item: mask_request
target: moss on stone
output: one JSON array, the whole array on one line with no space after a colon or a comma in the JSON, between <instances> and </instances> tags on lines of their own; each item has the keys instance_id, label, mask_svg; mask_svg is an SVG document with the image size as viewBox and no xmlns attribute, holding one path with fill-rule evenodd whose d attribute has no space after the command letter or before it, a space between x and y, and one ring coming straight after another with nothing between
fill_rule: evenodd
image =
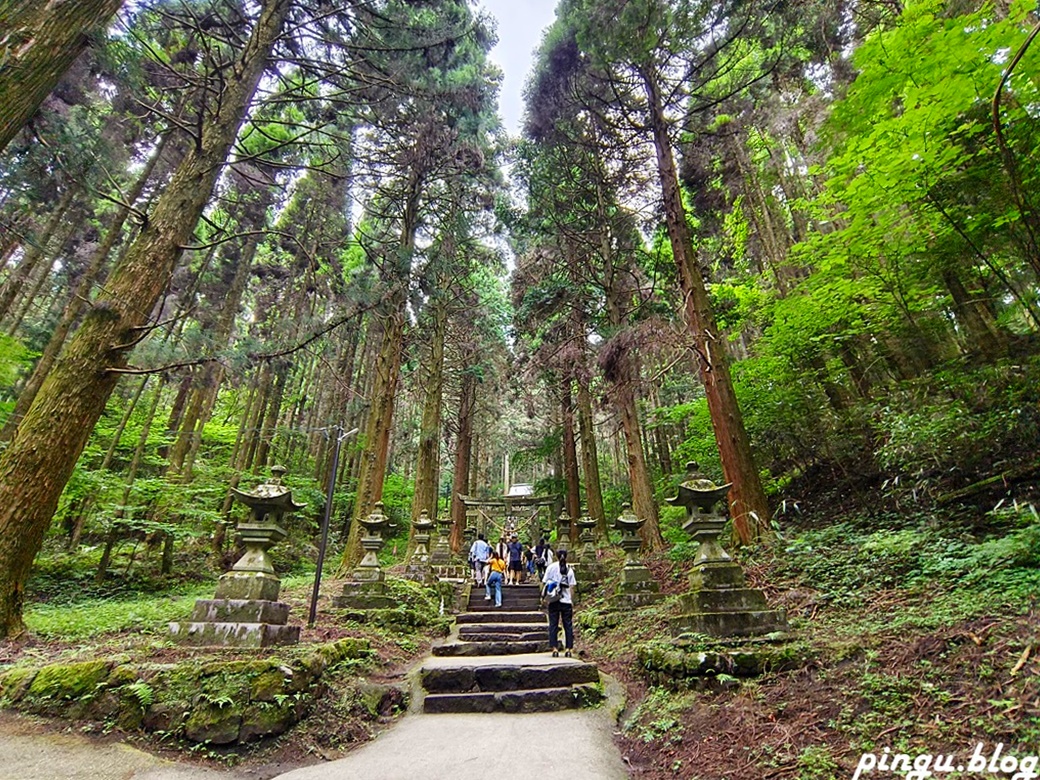
<instances>
[{"instance_id":1,"label":"moss on stone","mask_svg":"<svg viewBox=\"0 0 1040 780\"><path fill-rule=\"evenodd\" d=\"M38 700L44 699L72 701L97 695L99 688L109 676L111 664L105 661L91 661L78 663L49 665L39 670L28 689L27 697Z\"/></svg>"},{"instance_id":2,"label":"moss on stone","mask_svg":"<svg viewBox=\"0 0 1040 780\"><path fill-rule=\"evenodd\" d=\"M0 702L7 704L15 703L21 700L30 687L38 672L36 668L18 667L9 670L0 676Z\"/></svg>"}]
</instances>

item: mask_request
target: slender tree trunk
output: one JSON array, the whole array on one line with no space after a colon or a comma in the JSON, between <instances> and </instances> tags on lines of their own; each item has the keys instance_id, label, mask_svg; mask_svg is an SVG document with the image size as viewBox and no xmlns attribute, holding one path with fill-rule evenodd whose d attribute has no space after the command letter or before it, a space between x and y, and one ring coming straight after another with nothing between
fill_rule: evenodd
<instances>
[{"instance_id":1,"label":"slender tree trunk","mask_svg":"<svg viewBox=\"0 0 1040 780\"><path fill-rule=\"evenodd\" d=\"M473 429L476 400L476 377L469 371L464 371L462 377L460 395L451 505L451 516L456 528L464 528L466 509L459 496L473 494L470 476L477 459L473 457L474 451L474 440Z\"/></svg>"},{"instance_id":2,"label":"slender tree trunk","mask_svg":"<svg viewBox=\"0 0 1040 780\"><path fill-rule=\"evenodd\" d=\"M427 387L419 434L414 497L412 507L412 520L417 519L422 510L426 510L431 520L437 516L438 483L438 466L440 461L441 417L444 383L444 350L448 316L446 302L439 296L434 302L429 363L426 381Z\"/></svg>"},{"instance_id":3,"label":"slender tree trunk","mask_svg":"<svg viewBox=\"0 0 1040 780\"><path fill-rule=\"evenodd\" d=\"M184 246L191 243L193 230L209 199L292 4L291 0L266 0L252 32L233 66L226 69L227 81L214 112L203 121L198 144L178 168L139 235L41 387L37 397L0 460L0 639L24 632L22 616L25 582L65 485L111 393L134 345L149 331L149 315L168 284Z\"/></svg>"},{"instance_id":4,"label":"slender tree trunk","mask_svg":"<svg viewBox=\"0 0 1040 780\"><path fill-rule=\"evenodd\" d=\"M73 202L77 189L71 186L66 192L38 235L26 248L21 261L8 277L0 290L0 320L6 318L12 304L26 282L36 269L41 260L47 255L47 249Z\"/></svg>"},{"instance_id":5,"label":"slender tree trunk","mask_svg":"<svg viewBox=\"0 0 1040 780\"><path fill-rule=\"evenodd\" d=\"M678 272L687 326L693 338L701 378L704 385L709 410L726 481L734 483L728 496L736 535L742 544L748 543L768 533L770 514L768 504L755 463L732 382L724 337L718 329L693 247L682 199L667 123L655 74L646 71L643 76L664 203L666 227Z\"/></svg>"},{"instance_id":6,"label":"slender tree trunk","mask_svg":"<svg viewBox=\"0 0 1040 780\"><path fill-rule=\"evenodd\" d=\"M560 397L561 409L563 474L567 488L566 501L567 511L571 518L577 520L581 515L580 487L578 461L574 421L574 404L570 380L565 380L562 384ZM576 539L577 525L572 522L570 542L572 546Z\"/></svg>"},{"instance_id":7,"label":"slender tree trunk","mask_svg":"<svg viewBox=\"0 0 1040 780\"><path fill-rule=\"evenodd\" d=\"M89 299L90 291L120 237L133 205L140 197L153 172L157 162L162 155L172 134L168 132L163 136L128 196L125 204L120 207L100 246L93 254L88 266L72 290L62 315L31 375L30 379L19 395L14 411L0 431L0 441L8 441L13 434L16 424L27 412L46 376L60 352L73 325L80 315Z\"/></svg>"},{"instance_id":8,"label":"slender tree trunk","mask_svg":"<svg viewBox=\"0 0 1040 780\"><path fill-rule=\"evenodd\" d=\"M62 76L88 44L92 36L103 33L106 25L122 4L120 0L9 0L0 7L0 59L5 63L0 75L0 152L4 149L21 128L28 122Z\"/></svg>"},{"instance_id":9,"label":"slender tree trunk","mask_svg":"<svg viewBox=\"0 0 1040 780\"><path fill-rule=\"evenodd\" d=\"M587 379L579 376L577 397L578 405L579 436L581 443L582 464L585 481L586 504L590 517L597 521L597 532L601 538L606 538L607 528L599 470L599 459L594 426L591 395L587 385Z\"/></svg>"},{"instance_id":10,"label":"slender tree trunk","mask_svg":"<svg viewBox=\"0 0 1040 780\"><path fill-rule=\"evenodd\" d=\"M105 579L110 562L111 553L114 546L122 536L121 529L123 519L132 494L132 488L145 453L150 432L162 394L161 387L156 390L147 412L125 479L125 483L120 507L116 512L107 536L105 548L95 576L95 581L100 584Z\"/></svg>"},{"instance_id":11,"label":"slender tree trunk","mask_svg":"<svg viewBox=\"0 0 1040 780\"><path fill-rule=\"evenodd\" d=\"M369 513L382 496L389 454L390 439L404 343L407 296L406 292L418 226L418 212L421 183L417 177L413 178L410 194L405 203L398 260L389 279L391 288L380 313L381 336L379 353L376 359L363 447L358 477L357 495L353 516L355 520ZM360 560L361 525L355 521L351 526L340 569L347 571Z\"/></svg>"}]
</instances>

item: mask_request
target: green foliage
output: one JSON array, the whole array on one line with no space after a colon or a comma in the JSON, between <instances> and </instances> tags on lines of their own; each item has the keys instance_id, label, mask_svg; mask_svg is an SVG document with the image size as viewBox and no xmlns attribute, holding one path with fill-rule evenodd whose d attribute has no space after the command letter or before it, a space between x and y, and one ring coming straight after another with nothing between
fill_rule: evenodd
<instances>
[{"instance_id":1,"label":"green foliage","mask_svg":"<svg viewBox=\"0 0 1040 780\"><path fill-rule=\"evenodd\" d=\"M92 639L105 634L129 630L159 636L167 635L167 625L170 621L183 620L190 614L195 598L211 597L213 587L212 583L203 587L197 586L180 594L146 595L123 599L107 598L80 599L73 603L53 603L32 605L26 610L25 621L32 633L43 638L58 638L69 641Z\"/></svg>"},{"instance_id":2,"label":"green foliage","mask_svg":"<svg viewBox=\"0 0 1040 780\"><path fill-rule=\"evenodd\" d=\"M681 723L682 713L691 706L694 695L689 693L677 693L662 687L650 689L624 725L624 731L634 733L636 737L645 743L663 739L668 741L677 742L682 741L684 728Z\"/></svg>"}]
</instances>

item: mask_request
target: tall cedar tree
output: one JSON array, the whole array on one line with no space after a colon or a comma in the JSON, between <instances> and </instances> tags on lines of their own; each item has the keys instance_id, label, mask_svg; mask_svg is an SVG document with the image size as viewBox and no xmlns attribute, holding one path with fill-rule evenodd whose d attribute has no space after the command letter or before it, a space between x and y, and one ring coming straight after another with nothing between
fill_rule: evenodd
<instances>
[{"instance_id":1,"label":"tall cedar tree","mask_svg":"<svg viewBox=\"0 0 1040 780\"><path fill-rule=\"evenodd\" d=\"M91 37L101 32L122 4L121 0L53 0L45 3L38 0L9 0L0 6L0 60L5 64L0 71L0 152L4 149L21 128L28 122L61 77L88 44Z\"/></svg>"},{"instance_id":2,"label":"tall cedar tree","mask_svg":"<svg viewBox=\"0 0 1040 780\"><path fill-rule=\"evenodd\" d=\"M133 347L151 327L150 313L167 285L205 207L242 124L273 47L293 4L292 0L266 0L249 37L236 59L228 65L219 98L204 116L195 147L182 162L136 238L42 386L0 462L0 638L24 632L22 616L25 583L63 489L115 385Z\"/></svg>"}]
</instances>

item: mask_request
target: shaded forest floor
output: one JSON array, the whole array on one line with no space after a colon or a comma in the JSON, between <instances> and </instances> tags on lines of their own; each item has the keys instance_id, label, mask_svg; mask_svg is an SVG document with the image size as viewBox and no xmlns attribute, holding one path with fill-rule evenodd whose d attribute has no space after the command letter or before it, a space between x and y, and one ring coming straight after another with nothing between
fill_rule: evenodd
<instances>
[{"instance_id":1,"label":"shaded forest floor","mask_svg":"<svg viewBox=\"0 0 1040 780\"><path fill-rule=\"evenodd\" d=\"M775 545L740 552L750 581L789 614L794 639L807 661L751 679L721 674L697 684L677 679L660 686L639 663L638 654L648 648L672 646L666 617L677 613L693 550L679 529L682 517L666 508L662 522L671 551L649 562L668 597L658 605L629 613L612 612L607 599L614 583L584 595L577 612L580 651L624 683L630 700L617 739L633 775L646 778L827 780L851 777L862 752L953 753L967 759L979 743L1034 755L1040 739L1040 537L1036 487L1019 484L1014 498L996 490L977 495L977 505L925 506L885 486L815 480L829 489L786 500ZM309 647L347 637L365 637L374 651L369 662L345 667L315 701L306 718L279 737L227 748L193 745L172 736L126 733L125 738L151 751L212 766L240 766L263 778L295 766L334 758L370 739L398 715L401 707L376 708L365 698L364 685L394 685L442 630L436 597L424 597L425 605L386 625L363 624L323 607L315 629L304 629L302 642ZM141 583L114 581L95 593L60 554L42 562L35 583L39 600L29 612L30 638L0 644L0 665L39 665L112 657L166 664L213 658L212 653L175 646L166 639L165 621L187 617L195 598L212 596L212 581L187 580L152 593ZM311 575L287 576L282 595L292 606L292 622L304 622L310 594ZM123 733L110 722L77 723L71 727L107 739ZM274 651L217 653L221 661L278 655ZM44 720L38 728L70 728L65 721ZM618 570L621 554L606 551ZM336 592L336 582L327 582L323 592Z\"/></svg>"},{"instance_id":2,"label":"shaded forest floor","mask_svg":"<svg viewBox=\"0 0 1040 780\"><path fill-rule=\"evenodd\" d=\"M765 590L771 602L787 608L795 641L807 649L809 659L795 668L743 680L723 674L695 685L681 679L655 688L635 656L637 646L669 645L664 614L677 611L674 598L613 623L595 602L582 618L593 657L625 683L631 700L618 741L635 777L746 780L781 777L811 780L852 777L862 752L953 754L967 762L980 742L989 756L997 743L1020 755L1036 755L1040 737L1040 524L1033 506L1037 495L1027 490L1015 500L982 498L988 505L941 511L899 508L891 496L867 508L838 489L801 499L801 513L782 519L779 542L770 550L747 551L743 557L751 583ZM661 558L651 565L673 595L685 589L685 561Z\"/></svg>"}]
</instances>

